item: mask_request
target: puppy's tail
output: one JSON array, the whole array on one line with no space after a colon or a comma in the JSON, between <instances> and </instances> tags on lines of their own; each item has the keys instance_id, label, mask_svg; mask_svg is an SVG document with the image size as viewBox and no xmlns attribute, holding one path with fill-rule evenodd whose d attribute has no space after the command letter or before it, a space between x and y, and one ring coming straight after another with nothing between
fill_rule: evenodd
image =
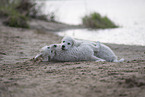
<instances>
[{"instance_id":1,"label":"puppy's tail","mask_svg":"<svg viewBox=\"0 0 145 97\"><path fill-rule=\"evenodd\" d=\"M121 60L117 60L117 59L112 62L124 62L124 58L119 59Z\"/></svg>"}]
</instances>

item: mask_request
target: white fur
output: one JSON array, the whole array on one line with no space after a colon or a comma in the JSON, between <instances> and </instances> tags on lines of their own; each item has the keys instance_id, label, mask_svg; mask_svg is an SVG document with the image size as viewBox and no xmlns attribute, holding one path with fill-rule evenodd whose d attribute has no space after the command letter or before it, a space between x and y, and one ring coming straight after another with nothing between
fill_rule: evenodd
<instances>
[{"instance_id":1,"label":"white fur","mask_svg":"<svg viewBox=\"0 0 145 97\"><path fill-rule=\"evenodd\" d=\"M81 44L86 43L86 45L91 44L96 45L96 49L98 50L94 51L94 55L97 57L100 57L98 58L104 59L109 62L122 62L125 60L123 59L118 60L117 57L113 51L107 46L99 42L94 42L82 40L76 40L70 37L67 36L63 38L61 43L62 43L63 46L66 46L61 48L65 50L68 50L75 47L79 47ZM68 45L68 43L70 44L72 45Z\"/></svg>"},{"instance_id":2,"label":"white fur","mask_svg":"<svg viewBox=\"0 0 145 97\"><path fill-rule=\"evenodd\" d=\"M43 61L64 61L62 62L68 61L72 62L77 61L97 61L95 62L102 61L106 61L104 60L103 60L94 56L94 51L96 48L93 44L92 47L84 43L82 44L78 47L75 47L68 50L62 50L61 46L62 48L62 45L60 44L53 44L49 46L45 46L42 48L41 49L39 54L37 55L36 55L35 59L38 59L39 57L43 58Z\"/></svg>"},{"instance_id":3,"label":"white fur","mask_svg":"<svg viewBox=\"0 0 145 97\"><path fill-rule=\"evenodd\" d=\"M93 44L92 47L88 45L87 45L84 43L82 43L79 47L75 47L74 45L74 47L69 49L70 50L62 50L62 44L53 44L58 46L56 47L53 46L51 47L55 54L54 55L51 60L54 61L72 61L70 62L77 61L106 61L104 60L103 60L94 56L94 50L92 48L96 49L96 47L93 47Z\"/></svg>"},{"instance_id":4,"label":"white fur","mask_svg":"<svg viewBox=\"0 0 145 97\"><path fill-rule=\"evenodd\" d=\"M43 60L41 61L49 61L50 60L53 55L54 57L53 53L54 54L50 47L51 47L51 45L49 46L45 46L40 49L40 53L36 55L34 59L36 60L37 59L41 57ZM51 56L50 57L50 55L51 55Z\"/></svg>"},{"instance_id":5,"label":"white fur","mask_svg":"<svg viewBox=\"0 0 145 97\"><path fill-rule=\"evenodd\" d=\"M72 37L67 36L63 38L61 42L62 46L65 46L61 48L63 49L61 50L67 50L74 47L79 47L82 43L83 45L84 46L89 45L87 46L93 47L93 49L96 53L98 50L95 42L88 41L78 40L73 39Z\"/></svg>"},{"instance_id":6,"label":"white fur","mask_svg":"<svg viewBox=\"0 0 145 97\"><path fill-rule=\"evenodd\" d=\"M122 62L125 60L123 58L119 60L118 59L114 52L107 46L99 42L97 42L97 47L99 47L99 50L96 54L95 52L95 56L99 57L100 58L104 59L109 62Z\"/></svg>"}]
</instances>

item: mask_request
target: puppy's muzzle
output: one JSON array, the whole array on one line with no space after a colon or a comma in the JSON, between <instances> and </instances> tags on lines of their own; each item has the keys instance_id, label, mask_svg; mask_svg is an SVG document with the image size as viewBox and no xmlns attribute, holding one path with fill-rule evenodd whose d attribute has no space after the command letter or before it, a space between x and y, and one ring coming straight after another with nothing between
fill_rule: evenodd
<instances>
[{"instance_id":1,"label":"puppy's muzzle","mask_svg":"<svg viewBox=\"0 0 145 97\"><path fill-rule=\"evenodd\" d=\"M65 45L62 45L61 49L64 50L65 50Z\"/></svg>"}]
</instances>

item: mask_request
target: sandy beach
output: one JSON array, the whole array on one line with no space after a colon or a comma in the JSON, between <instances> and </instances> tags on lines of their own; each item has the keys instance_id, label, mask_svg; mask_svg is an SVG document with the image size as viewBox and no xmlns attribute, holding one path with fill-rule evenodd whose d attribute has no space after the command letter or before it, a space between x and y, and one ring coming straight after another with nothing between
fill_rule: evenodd
<instances>
[{"instance_id":1,"label":"sandy beach","mask_svg":"<svg viewBox=\"0 0 145 97\"><path fill-rule=\"evenodd\" d=\"M117 44L107 44L115 53L119 58L124 58L125 62L121 63L105 62L45 62L35 62L31 59L39 52L40 47L54 43L60 43L62 37L56 35L55 31L60 31L66 29L77 28L77 27L69 25L57 23L51 23L40 21L34 20L30 22L31 26L31 29L14 28L5 26L0 23L0 97L144 97L145 95L145 47L143 46L115 45Z\"/></svg>"}]
</instances>

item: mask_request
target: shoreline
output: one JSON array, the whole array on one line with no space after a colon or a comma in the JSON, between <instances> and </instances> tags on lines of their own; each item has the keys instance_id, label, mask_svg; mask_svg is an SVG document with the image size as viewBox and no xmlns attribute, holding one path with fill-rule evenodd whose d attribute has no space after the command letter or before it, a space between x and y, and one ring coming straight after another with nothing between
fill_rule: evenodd
<instances>
[{"instance_id":1,"label":"shoreline","mask_svg":"<svg viewBox=\"0 0 145 97\"><path fill-rule=\"evenodd\" d=\"M55 35L55 31L73 28L73 27L63 24L47 23L43 21L33 21L31 23L32 29L13 28L4 26L0 23L0 43L1 47L0 52L0 95L2 97L9 97L13 94L13 97L24 97L28 96L33 97L40 97L44 96L53 97L96 97L96 95L104 97L117 97L123 95L127 97L141 97L145 95L144 91L145 89L145 66L144 68L145 60L145 50L144 46L135 46L125 45L111 44L107 44L115 53L119 58L124 58L126 61L122 63L104 62L56 62L58 63L52 62L35 62L31 60L38 52L41 47L51 44L56 43L60 43L62 37Z\"/></svg>"},{"instance_id":2,"label":"shoreline","mask_svg":"<svg viewBox=\"0 0 145 97\"><path fill-rule=\"evenodd\" d=\"M1 24L0 25L0 32L8 32L6 33L1 33L2 35L1 39L6 37L8 33L10 39L13 39L15 45L16 43L17 45L17 39L25 43L23 45L18 43L17 47L18 46L22 45L23 47L25 44L30 46L30 45L34 43L26 43L28 42L27 39L23 38L22 34L23 35L31 40L29 41L36 41L41 42L43 43L38 43L38 46L34 47L37 49L32 48L34 49L33 54L33 56L37 54L34 54L34 52L37 53L40 48L46 45L49 45L53 43L60 43L62 38L62 36L60 36L55 32L60 31L62 31L72 29L76 29L79 27L77 26L69 25L60 23L44 22L46 21L36 20L32 20L34 21L30 24L31 26L31 28L29 29L18 28L8 27ZM107 43L103 43L109 46L115 53L115 54L119 56L119 58L123 57L122 53L121 55L121 57L119 52L123 52L124 49L128 49L130 48L140 50L144 50L144 46L132 45L117 44ZM20 58L20 60L24 60L22 62L26 59L33 58L31 54L31 57L28 55L27 54L28 58ZM3 49L0 53L5 55L5 48L1 48ZM125 57L126 61L134 60L133 58L126 58ZM17 60L19 60L19 58L14 59ZM8 45L6 44L0 44L3 45ZM51 39L49 39L45 38L47 37ZM145 57L141 58L143 59L144 58L145 60ZM36 24L36 25L33 24L37 23ZM134 55L133 55L134 57L136 56ZM4 42L6 41L1 41ZM9 45L9 40L8 43ZM20 50L19 47L18 49ZM22 51L21 53L23 53ZM7 60L9 60L8 58ZM48 27L49 26L51 27ZM4 37L3 36L4 34ZM25 53L25 50L24 51ZM117 50L119 51L116 51Z\"/></svg>"}]
</instances>

